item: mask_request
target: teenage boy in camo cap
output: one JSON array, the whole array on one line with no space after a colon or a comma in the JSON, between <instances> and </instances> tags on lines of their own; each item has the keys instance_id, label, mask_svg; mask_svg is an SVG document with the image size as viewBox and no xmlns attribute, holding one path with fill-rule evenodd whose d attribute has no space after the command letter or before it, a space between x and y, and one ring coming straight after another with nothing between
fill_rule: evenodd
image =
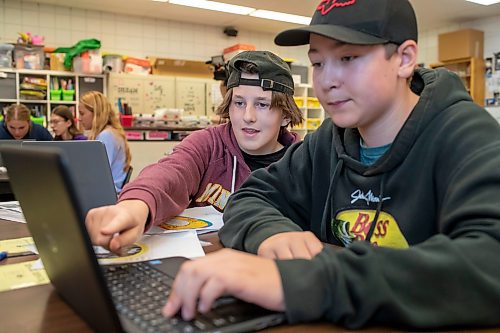
<instances>
[{"instance_id":1,"label":"teenage boy in camo cap","mask_svg":"<svg viewBox=\"0 0 500 333\"><path fill-rule=\"evenodd\" d=\"M408 0L370 0L328 1L320 1L309 27L284 31L274 39L278 45L310 45L309 57L313 67L313 81L316 94L329 117L314 134L307 136L302 144L293 146L282 160L269 169L256 171L230 199L224 214L225 224L219 235L223 245L254 254L224 250L183 266L164 311L169 317L182 307L183 318L191 318L196 311L207 311L216 297L227 293L273 310L285 311L290 323L325 319L352 329L371 324L423 329L500 325L500 266L497 261L500 247L500 127L484 109L474 104L457 76L445 70L417 69L417 26L414 12ZM329 243L342 247L336 250L323 243Z\"/></svg>"}]
</instances>

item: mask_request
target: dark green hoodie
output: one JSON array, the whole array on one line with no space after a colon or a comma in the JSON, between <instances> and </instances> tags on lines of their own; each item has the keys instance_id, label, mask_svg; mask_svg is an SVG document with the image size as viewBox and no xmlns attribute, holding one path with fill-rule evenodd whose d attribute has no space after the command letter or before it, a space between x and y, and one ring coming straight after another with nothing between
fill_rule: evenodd
<instances>
[{"instance_id":1,"label":"dark green hoodie","mask_svg":"<svg viewBox=\"0 0 500 333\"><path fill-rule=\"evenodd\" d=\"M288 320L294 322L327 319L350 328L358 328L369 323L423 329L459 326L500 326L500 126L486 111L473 103L457 76L445 70L417 70L412 81L412 88L421 98L387 152L373 166L365 166L359 162L359 134L357 130L336 128L328 118L317 131L302 142L291 147L280 162L254 173L240 189L231 196L224 214L225 225L218 235L225 246L255 253L263 240L277 233L292 231L311 230L321 241L342 246L340 251L327 247L312 260L277 260L282 279Z\"/></svg>"}]
</instances>

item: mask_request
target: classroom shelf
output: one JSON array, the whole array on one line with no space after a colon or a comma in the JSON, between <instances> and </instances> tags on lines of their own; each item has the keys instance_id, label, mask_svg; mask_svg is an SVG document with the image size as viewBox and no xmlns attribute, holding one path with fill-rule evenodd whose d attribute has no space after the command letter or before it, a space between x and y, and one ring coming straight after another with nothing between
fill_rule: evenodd
<instances>
[{"instance_id":1,"label":"classroom shelf","mask_svg":"<svg viewBox=\"0 0 500 333\"><path fill-rule=\"evenodd\" d=\"M106 75L84 74L60 71L40 70L13 69L7 68L1 68L0 73L3 78L0 82L0 112L12 104L24 104L32 110L32 115L36 117L41 117L45 118L44 125L47 126L50 119L50 112L56 105L69 105L76 113L79 97L87 91L96 90L106 94ZM46 96L44 99L30 99L24 98L25 94L21 94L21 90L30 90L25 88L21 89L21 85L26 77L31 77L44 80L46 84L46 89L38 87ZM50 99L50 92L52 85L57 79L58 84L62 80L71 81L73 85L74 95L71 100L56 100Z\"/></svg>"}]
</instances>

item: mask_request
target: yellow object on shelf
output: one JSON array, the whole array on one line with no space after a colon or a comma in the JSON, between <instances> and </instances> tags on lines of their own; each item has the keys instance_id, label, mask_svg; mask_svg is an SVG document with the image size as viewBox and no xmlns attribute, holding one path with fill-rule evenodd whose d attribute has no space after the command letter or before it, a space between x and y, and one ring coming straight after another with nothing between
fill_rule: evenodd
<instances>
[{"instance_id":1,"label":"yellow object on shelf","mask_svg":"<svg viewBox=\"0 0 500 333\"><path fill-rule=\"evenodd\" d=\"M314 130L318 128L321 124L321 119L319 118L308 118L307 121L307 129L310 130Z\"/></svg>"},{"instance_id":2,"label":"yellow object on shelf","mask_svg":"<svg viewBox=\"0 0 500 333\"><path fill-rule=\"evenodd\" d=\"M308 97L307 100L307 107L310 108L320 108L321 106L319 101L318 98L314 97Z\"/></svg>"},{"instance_id":3,"label":"yellow object on shelf","mask_svg":"<svg viewBox=\"0 0 500 333\"><path fill-rule=\"evenodd\" d=\"M295 102L299 108L304 106L304 98L302 97L293 97Z\"/></svg>"}]
</instances>

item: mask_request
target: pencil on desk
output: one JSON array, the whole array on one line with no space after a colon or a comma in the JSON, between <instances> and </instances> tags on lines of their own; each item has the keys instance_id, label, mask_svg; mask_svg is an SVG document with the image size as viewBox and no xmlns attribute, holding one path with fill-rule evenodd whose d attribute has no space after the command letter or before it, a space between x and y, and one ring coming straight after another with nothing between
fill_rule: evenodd
<instances>
[{"instance_id":1,"label":"pencil on desk","mask_svg":"<svg viewBox=\"0 0 500 333\"><path fill-rule=\"evenodd\" d=\"M0 261L4 259L11 258L19 257L24 256L35 255L37 254L31 251L18 252L10 253L6 251L2 251L1 253L0 251Z\"/></svg>"}]
</instances>

